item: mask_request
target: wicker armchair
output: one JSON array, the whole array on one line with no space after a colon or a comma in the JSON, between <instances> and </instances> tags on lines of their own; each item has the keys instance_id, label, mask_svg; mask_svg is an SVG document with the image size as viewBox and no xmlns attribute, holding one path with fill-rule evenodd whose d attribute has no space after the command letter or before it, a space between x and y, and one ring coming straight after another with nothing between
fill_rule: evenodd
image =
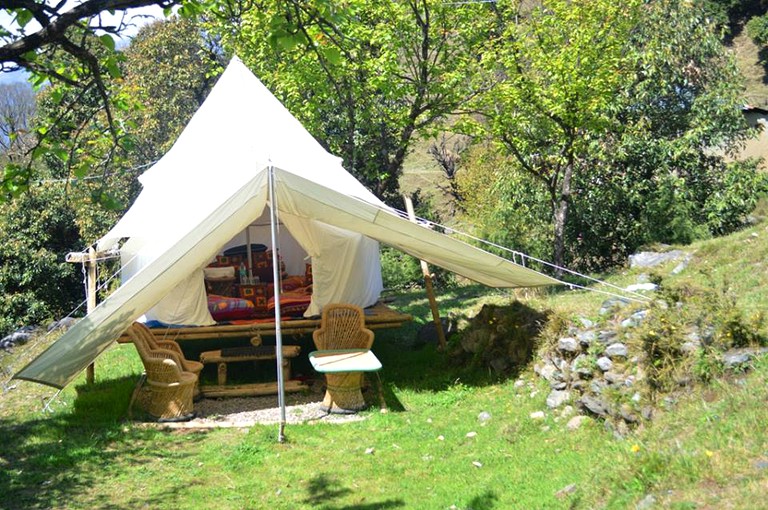
<instances>
[{"instance_id":1,"label":"wicker armchair","mask_svg":"<svg viewBox=\"0 0 768 510\"><path fill-rule=\"evenodd\" d=\"M134 399L137 394L141 394L140 401L143 408L152 416L161 421L171 421L188 419L194 416L193 405L193 393L197 378L196 374L181 370L182 363L178 354L171 350L161 349L152 350L142 336L138 334L135 328L131 327L127 331L139 354L145 369L145 374L134 393Z\"/></svg>"},{"instance_id":2,"label":"wicker armchair","mask_svg":"<svg viewBox=\"0 0 768 510\"><path fill-rule=\"evenodd\" d=\"M203 363L196 361L186 359L179 345L174 340L157 340L155 336L147 326L140 322L134 322L129 329L134 331L134 333L142 337L150 350L168 350L176 353L180 361L180 366L183 371L193 373L196 377L196 382L193 394L193 398L197 398L200 394L199 385L199 377L204 367Z\"/></svg>"},{"instance_id":3,"label":"wicker armchair","mask_svg":"<svg viewBox=\"0 0 768 510\"><path fill-rule=\"evenodd\" d=\"M365 327L363 311L359 306L344 304L330 304L323 309L320 328L313 332L313 341L318 350L310 354L310 360L315 370L326 374L327 389L322 406L326 412L341 413L353 413L367 407L361 392L363 372L378 370L382 366L370 350L373 344L374 336L373 332Z\"/></svg>"}]
</instances>

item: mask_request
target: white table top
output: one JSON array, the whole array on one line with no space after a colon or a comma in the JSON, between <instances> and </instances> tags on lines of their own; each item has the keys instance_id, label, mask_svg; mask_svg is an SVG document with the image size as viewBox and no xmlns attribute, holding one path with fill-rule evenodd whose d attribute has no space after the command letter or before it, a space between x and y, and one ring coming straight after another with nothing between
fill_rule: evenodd
<instances>
[{"instance_id":1,"label":"white table top","mask_svg":"<svg viewBox=\"0 0 768 510\"><path fill-rule=\"evenodd\" d=\"M311 364L316 371L325 373L348 372L362 372L376 371L382 368L382 364L376 357L372 351L365 349L347 349L345 350L324 350L311 352L308 356Z\"/></svg>"}]
</instances>

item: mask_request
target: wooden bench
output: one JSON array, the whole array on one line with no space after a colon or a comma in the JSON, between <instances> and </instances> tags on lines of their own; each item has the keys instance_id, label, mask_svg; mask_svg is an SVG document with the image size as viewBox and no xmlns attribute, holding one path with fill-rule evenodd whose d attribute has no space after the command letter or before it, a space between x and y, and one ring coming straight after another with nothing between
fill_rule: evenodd
<instances>
[{"instance_id":1,"label":"wooden bench","mask_svg":"<svg viewBox=\"0 0 768 510\"><path fill-rule=\"evenodd\" d=\"M226 396L260 395L277 393L277 382L227 386L227 363L235 362L276 360L276 347L259 345L255 346L235 347L203 352L200 356L200 361L204 364L217 363L217 386L201 386L202 395L213 397ZM301 350L300 346L289 345L282 347L282 370L285 383L285 391L298 391L306 387L302 381L290 381L291 370L290 365L290 360L298 356Z\"/></svg>"}]
</instances>

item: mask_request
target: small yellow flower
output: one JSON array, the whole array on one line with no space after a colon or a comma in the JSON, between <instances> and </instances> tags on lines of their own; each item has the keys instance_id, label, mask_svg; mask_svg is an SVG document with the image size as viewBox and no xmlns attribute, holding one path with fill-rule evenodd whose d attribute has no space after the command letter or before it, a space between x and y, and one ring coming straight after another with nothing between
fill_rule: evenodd
<instances>
[{"instance_id":1,"label":"small yellow flower","mask_svg":"<svg viewBox=\"0 0 768 510\"><path fill-rule=\"evenodd\" d=\"M709 450L705 450L705 454L707 457L711 457L715 454L713 452Z\"/></svg>"},{"instance_id":2,"label":"small yellow flower","mask_svg":"<svg viewBox=\"0 0 768 510\"><path fill-rule=\"evenodd\" d=\"M633 444L631 447L631 451L634 453L638 453L640 450L640 446L637 444Z\"/></svg>"}]
</instances>

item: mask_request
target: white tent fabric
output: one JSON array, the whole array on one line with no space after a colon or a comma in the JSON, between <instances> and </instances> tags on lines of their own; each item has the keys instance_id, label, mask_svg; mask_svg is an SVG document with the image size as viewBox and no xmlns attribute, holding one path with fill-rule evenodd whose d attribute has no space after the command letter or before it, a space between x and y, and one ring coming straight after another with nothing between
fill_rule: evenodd
<instances>
[{"instance_id":1,"label":"white tent fabric","mask_svg":"<svg viewBox=\"0 0 768 510\"><path fill-rule=\"evenodd\" d=\"M230 65L169 153L140 178L144 189L124 218L100 241L100 248L109 248L122 238L130 238L122 247L129 262L124 266L123 285L15 376L61 388L68 384L135 320L159 303L174 315L179 306L166 298L172 292L181 292L178 285L201 286L202 269L218 251L263 214L267 203L267 171L274 167L277 209L282 222L312 259L314 286L310 313L318 313L324 305L333 302L350 302L365 306L375 303L381 290L381 276L378 258L378 241L487 285L499 287L529 287L557 284L561 282L404 219L388 208L342 168L340 160L328 154L236 58ZM200 303L193 298L189 305L199 313Z\"/></svg>"},{"instance_id":2,"label":"white tent fabric","mask_svg":"<svg viewBox=\"0 0 768 510\"><path fill-rule=\"evenodd\" d=\"M135 265L140 267L153 259L160 249L191 228L237 189L259 172L273 166L327 185L344 194L384 206L381 202L344 169L340 159L328 153L242 63L235 57L169 152L139 178L143 188L135 203L124 216L98 244L100 250L111 248L122 238L131 238L130 246L121 250L122 258L136 257L122 274L124 281L133 275ZM323 305L337 301L347 302L366 307L376 302L382 289L377 243L354 232L345 232L322 224L299 225L310 220L300 220L288 228L305 253L311 255L314 282L312 300L306 312L307 316L319 314ZM177 325L206 325L215 323L207 309L204 283L201 275L193 282L188 281L146 313L144 318ZM281 242L281 256L290 258L293 251ZM350 271L356 271L367 282L353 281ZM258 243L270 245L267 235L255 238ZM230 239L241 235L241 231L230 229ZM261 220L253 218L256 223L268 224L263 212ZM337 256L320 256L333 251Z\"/></svg>"}]
</instances>

